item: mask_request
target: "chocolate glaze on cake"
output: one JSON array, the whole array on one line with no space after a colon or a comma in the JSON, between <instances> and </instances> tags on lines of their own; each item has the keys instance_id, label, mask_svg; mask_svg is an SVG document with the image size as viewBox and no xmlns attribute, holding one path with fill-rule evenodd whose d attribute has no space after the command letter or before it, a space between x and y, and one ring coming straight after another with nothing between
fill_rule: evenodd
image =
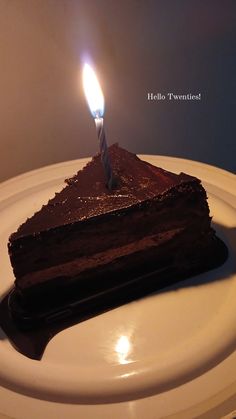
<instances>
[{"instance_id":1,"label":"chocolate glaze on cake","mask_svg":"<svg viewBox=\"0 0 236 419\"><path fill-rule=\"evenodd\" d=\"M9 239L9 253L16 279L16 286L23 298L31 301L34 295L53 293L56 287L58 296L61 290L79 285L79 293L86 295L94 290L105 289L109 284L122 281L122 275L137 269L145 270L145 266L153 264L157 266L169 265L174 266L187 265L189 256L202 246L209 246L215 234L210 225L211 221L205 191L198 179L183 173L177 174L171 173L140 160L137 156L116 145L109 147L109 152L114 174L118 182L116 189L109 191L105 184L103 168L101 164L100 155L95 156L87 165L72 178L66 181L67 186L21 226Z\"/></svg>"}]
</instances>

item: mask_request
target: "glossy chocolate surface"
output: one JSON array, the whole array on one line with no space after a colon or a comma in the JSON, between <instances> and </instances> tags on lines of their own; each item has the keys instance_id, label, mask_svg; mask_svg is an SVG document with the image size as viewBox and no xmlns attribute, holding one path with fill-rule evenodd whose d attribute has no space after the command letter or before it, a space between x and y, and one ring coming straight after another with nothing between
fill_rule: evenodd
<instances>
[{"instance_id":1,"label":"glossy chocolate surface","mask_svg":"<svg viewBox=\"0 0 236 419\"><path fill-rule=\"evenodd\" d=\"M139 159L136 155L129 152L121 148L116 144L109 147L109 154L114 174L117 180L117 187L111 191L106 187L103 168L101 162L100 155L96 155L87 165L72 178L67 180L67 186L53 198L38 212L20 226L17 232L12 235L10 241L26 236L32 235L64 225L76 222L82 222L102 215L124 210L153 199L161 200L163 196L177 186L188 183L200 183L198 179L182 173L178 175L165 171Z\"/></svg>"}]
</instances>

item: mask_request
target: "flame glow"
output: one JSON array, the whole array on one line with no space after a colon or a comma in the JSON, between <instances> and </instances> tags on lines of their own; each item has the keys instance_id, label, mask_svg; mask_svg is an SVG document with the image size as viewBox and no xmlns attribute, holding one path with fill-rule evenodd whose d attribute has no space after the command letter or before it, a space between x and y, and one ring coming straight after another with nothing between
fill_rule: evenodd
<instances>
[{"instance_id":1,"label":"flame glow","mask_svg":"<svg viewBox=\"0 0 236 419\"><path fill-rule=\"evenodd\" d=\"M100 118L103 116L104 112L104 97L99 83L95 73L91 67L86 63L83 68L83 86L87 102L91 112L94 118L98 117Z\"/></svg>"}]
</instances>

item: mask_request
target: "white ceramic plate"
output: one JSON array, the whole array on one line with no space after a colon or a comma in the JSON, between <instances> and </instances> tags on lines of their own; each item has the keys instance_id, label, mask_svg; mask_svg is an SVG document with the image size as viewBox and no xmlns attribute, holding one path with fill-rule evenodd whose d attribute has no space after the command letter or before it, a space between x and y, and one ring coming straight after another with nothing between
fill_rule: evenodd
<instances>
[{"instance_id":1,"label":"white ceramic plate","mask_svg":"<svg viewBox=\"0 0 236 419\"><path fill-rule=\"evenodd\" d=\"M152 399L158 400L164 394L170 393L191 380L195 379L230 358L235 349L236 335L236 320L235 301L236 285L235 264L236 242L236 183L235 176L225 171L195 162L159 156L144 156L150 162L175 172L183 171L201 178L208 192L211 212L218 233L228 245L230 250L230 258L223 267L186 281L182 285L118 308L79 324L60 333L49 344L41 361L34 361L24 357L13 349L7 339L0 339L0 378L2 385L15 391L33 397L52 400L56 402L60 400L69 403L86 403L90 404L132 400L156 394ZM38 209L57 191L62 188L64 178L71 175L81 168L88 161L84 159L40 169L15 178L2 184L0 188L0 214L1 218L0 233L1 277L0 292L1 296L14 281L7 253L7 238L24 220ZM154 418L174 413L167 405L165 412L160 416L160 408ZM233 382L221 382L220 391ZM183 401L182 410L190 406ZM199 397L196 396L193 404L199 403ZM133 403L125 401L123 406ZM117 405L113 404L113 412Z\"/></svg>"}]
</instances>

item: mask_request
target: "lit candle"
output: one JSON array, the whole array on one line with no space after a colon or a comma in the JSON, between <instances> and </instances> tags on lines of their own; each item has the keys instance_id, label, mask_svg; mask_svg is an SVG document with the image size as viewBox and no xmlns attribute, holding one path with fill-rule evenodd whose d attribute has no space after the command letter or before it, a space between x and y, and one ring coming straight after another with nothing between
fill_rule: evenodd
<instances>
[{"instance_id":1,"label":"lit candle","mask_svg":"<svg viewBox=\"0 0 236 419\"><path fill-rule=\"evenodd\" d=\"M110 190L115 187L115 182L109 157L106 139L104 127L104 122L103 118L104 112L104 97L99 83L95 73L89 65L85 63L83 70L83 85L86 98L91 112L95 122L97 133L99 140L101 159L105 173L107 185Z\"/></svg>"}]
</instances>

